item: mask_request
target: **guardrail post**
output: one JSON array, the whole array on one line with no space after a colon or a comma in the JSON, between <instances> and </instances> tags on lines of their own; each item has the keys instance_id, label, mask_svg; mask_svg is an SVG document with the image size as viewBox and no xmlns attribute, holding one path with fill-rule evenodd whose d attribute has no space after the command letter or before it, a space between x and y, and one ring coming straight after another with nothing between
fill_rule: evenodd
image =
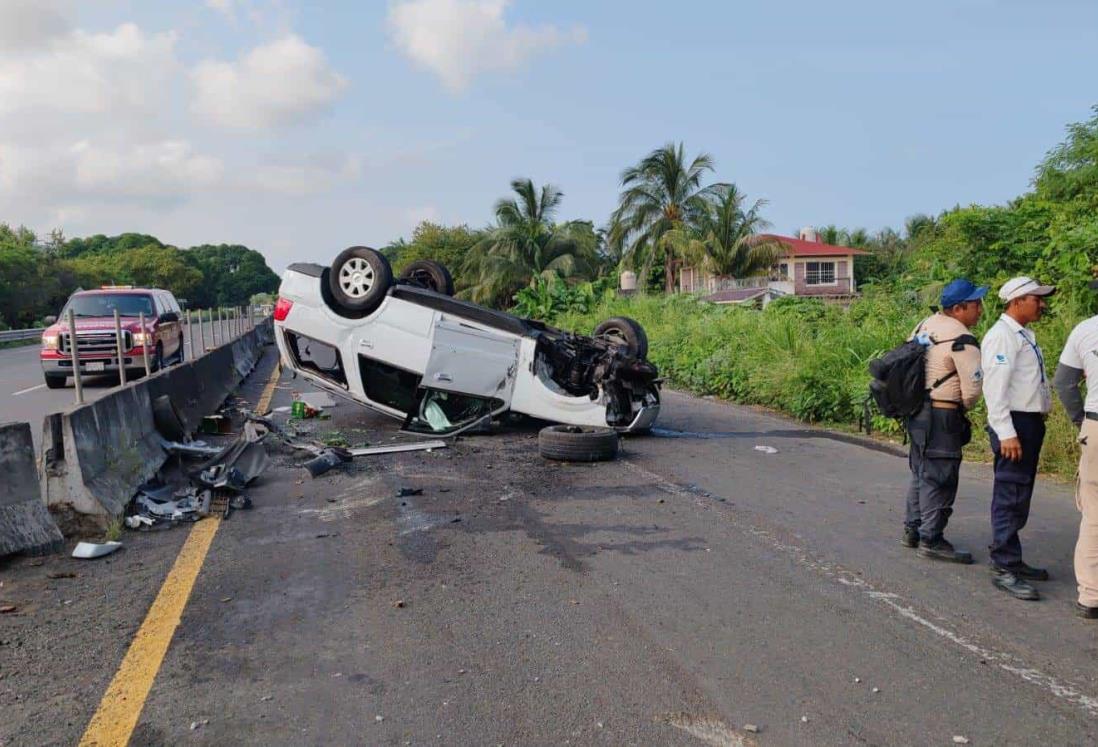
<instances>
[{"instance_id":1,"label":"guardrail post","mask_svg":"<svg viewBox=\"0 0 1098 747\"><path fill-rule=\"evenodd\" d=\"M213 344L215 348L219 344L218 340L220 336L222 343L223 341L222 318L222 311L220 305L217 310L217 321L213 330ZM211 322L213 322L213 314L211 310Z\"/></svg>"},{"instance_id":2,"label":"guardrail post","mask_svg":"<svg viewBox=\"0 0 1098 747\"><path fill-rule=\"evenodd\" d=\"M235 307L236 321L236 329L238 338L242 336L244 332L243 325L243 307Z\"/></svg>"},{"instance_id":3,"label":"guardrail post","mask_svg":"<svg viewBox=\"0 0 1098 747\"><path fill-rule=\"evenodd\" d=\"M195 357L194 338L194 330L192 325L191 314L189 309L185 311L186 317L186 322L188 330L189 345L190 351L190 358L187 360L191 360Z\"/></svg>"},{"instance_id":4,"label":"guardrail post","mask_svg":"<svg viewBox=\"0 0 1098 747\"><path fill-rule=\"evenodd\" d=\"M68 322L70 338L70 350L73 369L76 404L84 404L84 399L81 376L79 365L79 360L78 347L76 335L75 317L71 308L68 315Z\"/></svg>"},{"instance_id":5,"label":"guardrail post","mask_svg":"<svg viewBox=\"0 0 1098 747\"><path fill-rule=\"evenodd\" d=\"M201 350L200 355L204 355L206 351L206 345L205 324L203 320L203 314L201 309L197 310L199 331Z\"/></svg>"},{"instance_id":6,"label":"guardrail post","mask_svg":"<svg viewBox=\"0 0 1098 747\"><path fill-rule=\"evenodd\" d=\"M117 360L119 375L119 385L123 387L126 383L126 374L123 356L124 352L123 340L120 322L120 315L117 307L114 311L114 318L116 341Z\"/></svg>"},{"instance_id":7,"label":"guardrail post","mask_svg":"<svg viewBox=\"0 0 1098 747\"><path fill-rule=\"evenodd\" d=\"M150 364L148 352L148 346L149 342L148 335L145 324L145 317L143 312L139 312L139 323L143 338L142 351L145 373L146 377L151 374Z\"/></svg>"}]
</instances>

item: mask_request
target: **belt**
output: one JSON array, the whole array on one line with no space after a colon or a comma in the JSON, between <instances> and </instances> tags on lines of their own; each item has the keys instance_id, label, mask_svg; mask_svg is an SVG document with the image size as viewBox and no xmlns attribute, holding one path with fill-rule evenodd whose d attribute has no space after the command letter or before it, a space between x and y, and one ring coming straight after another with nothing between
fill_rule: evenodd
<instances>
[{"instance_id":1,"label":"belt","mask_svg":"<svg viewBox=\"0 0 1098 747\"><path fill-rule=\"evenodd\" d=\"M932 400L930 405L935 408L953 410L960 409L960 404L955 402ZM1098 419L1097 415L1095 419Z\"/></svg>"}]
</instances>

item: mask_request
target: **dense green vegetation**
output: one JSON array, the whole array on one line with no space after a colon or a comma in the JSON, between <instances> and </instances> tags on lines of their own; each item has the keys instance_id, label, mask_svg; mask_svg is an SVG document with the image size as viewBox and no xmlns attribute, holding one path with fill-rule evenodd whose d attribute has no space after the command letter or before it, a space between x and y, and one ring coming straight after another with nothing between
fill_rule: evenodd
<instances>
[{"instance_id":1,"label":"dense green vegetation","mask_svg":"<svg viewBox=\"0 0 1098 747\"><path fill-rule=\"evenodd\" d=\"M33 327L42 317L56 313L74 290L112 283L166 288L193 308L244 305L255 294L275 292L279 280L258 252L239 245L203 245L184 250L163 243L154 236L130 233L109 237L101 235L67 240L57 231L42 242L26 228L15 229L0 223L0 324L13 328Z\"/></svg>"}]
</instances>

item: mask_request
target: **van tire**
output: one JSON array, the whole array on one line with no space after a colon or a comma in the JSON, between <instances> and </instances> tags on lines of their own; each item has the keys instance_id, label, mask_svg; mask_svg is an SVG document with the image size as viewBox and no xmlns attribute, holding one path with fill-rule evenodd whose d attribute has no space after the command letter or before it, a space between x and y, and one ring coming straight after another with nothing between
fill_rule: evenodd
<instances>
[{"instance_id":1,"label":"van tire","mask_svg":"<svg viewBox=\"0 0 1098 747\"><path fill-rule=\"evenodd\" d=\"M639 359L646 359L648 351L648 339L642 326L636 321L627 317L613 317L599 324L594 331L593 336L615 342L624 343L631 354Z\"/></svg>"},{"instance_id":2,"label":"van tire","mask_svg":"<svg viewBox=\"0 0 1098 747\"><path fill-rule=\"evenodd\" d=\"M619 453L619 435L614 429L603 427L565 425L552 425L541 430L538 439L539 453L543 458L558 461L592 462L613 460Z\"/></svg>"},{"instance_id":3,"label":"van tire","mask_svg":"<svg viewBox=\"0 0 1098 747\"><path fill-rule=\"evenodd\" d=\"M387 258L376 250L362 246L353 246L341 252L332 264L328 279L334 310L341 314L365 315L371 313L379 307L390 289L393 279L392 270Z\"/></svg>"},{"instance_id":4,"label":"van tire","mask_svg":"<svg viewBox=\"0 0 1098 747\"><path fill-rule=\"evenodd\" d=\"M400 278L414 284L447 296L453 296L455 291L452 275L445 266L432 260L415 260L407 265L401 273Z\"/></svg>"}]
</instances>

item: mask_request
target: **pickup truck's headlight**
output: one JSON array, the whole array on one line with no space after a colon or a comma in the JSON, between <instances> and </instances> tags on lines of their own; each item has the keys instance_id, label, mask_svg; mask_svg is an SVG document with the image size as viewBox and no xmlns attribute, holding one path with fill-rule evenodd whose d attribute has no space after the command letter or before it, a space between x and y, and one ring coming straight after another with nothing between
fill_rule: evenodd
<instances>
[{"instance_id":1,"label":"pickup truck's headlight","mask_svg":"<svg viewBox=\"0 0 1098 747\"><path fill-rule=\"evenodd\" d=\"M44 349L55 350L59 349L60 335L58 334L44 334L42 337L42 345Z\"/></svg>"},{"instance_id":2,"label":"pickup truck's headlight","mask_svg":"<svg viewBox=\"0 0 1098 747\"><path fill-rule=\"evenodd\" d=\"M133 344L143 346L151 340L152 335L147 333L137 332L133 334Z\"/></svg>"}]
</instances>

